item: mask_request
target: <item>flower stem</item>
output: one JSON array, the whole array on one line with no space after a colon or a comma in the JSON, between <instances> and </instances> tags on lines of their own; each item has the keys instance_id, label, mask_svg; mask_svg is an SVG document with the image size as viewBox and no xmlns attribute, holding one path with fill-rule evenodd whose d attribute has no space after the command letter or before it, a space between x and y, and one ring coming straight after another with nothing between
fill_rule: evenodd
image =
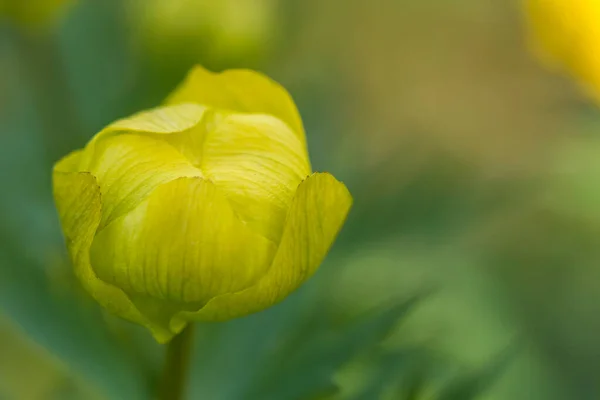
<instances>
[{"instance_id":1,"label":"flower stem","mask_svg":"<svg viewBox=\"0 0 600 400\"><path fill-rule=\"evenodd\" d=\"M174 337L168 345L167 350L161 384L159 391L159 400L182 400L186 391L187 385L187 378L191 356L194 332L193 328L193 324L189 324L180 334Z\"/></svg>"}]
</instances>

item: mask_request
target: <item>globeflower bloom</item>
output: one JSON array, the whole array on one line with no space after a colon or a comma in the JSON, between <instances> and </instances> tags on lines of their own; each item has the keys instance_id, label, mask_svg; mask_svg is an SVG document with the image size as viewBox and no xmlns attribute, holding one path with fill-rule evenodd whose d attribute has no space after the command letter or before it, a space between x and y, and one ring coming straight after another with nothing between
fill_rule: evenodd
<instances>
[{"instance_id":1,"label":"globeflower bloom","mask_svg":"<svg viewBox=\"0 0 600 400\"><path fill-rule=\"evenodd\" d=\"M100 132L82 149L69 154L55 165L53 176L54 197L69 252L77 275L88 292L104 307L117 315L148 327L159 342L166 342L193 320L221 321L260 311L282 300L313 274L329 250L351 207L352 199L346 187L328 173L313 173L310 166L302 122L293 101L284 88L261 74L245 70L230 70L217 75L197 66L167 100L165 105L113 123Z\"/></svg>"},{"instance_id":2,"label":"globeflower bloom","mask_svg":"<svg viewBox=\"0 0 600 400\"><path fill-rule=\"evenodd\" d=\"M551 68L562 70L574 76L596 100L600 100L600 54L597 50L600 45L600 2L596 0L524 0L527 21L529 26L531 46L536 54Z\"/></svg>"}]
</instances>

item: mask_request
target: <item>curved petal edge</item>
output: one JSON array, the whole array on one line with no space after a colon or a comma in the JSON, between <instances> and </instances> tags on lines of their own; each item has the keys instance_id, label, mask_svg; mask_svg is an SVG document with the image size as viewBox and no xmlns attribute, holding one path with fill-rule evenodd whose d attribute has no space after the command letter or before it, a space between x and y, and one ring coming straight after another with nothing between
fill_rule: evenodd
<instances>
[{"instance_id":1,"label":"curved petal edge","mask_svg":"<svg viewBox=\"0 0 600 400\"><path fill-rule=\"evenodd\" d=\"M186 320L220 321L243 316L260 311L282 300L311 276L322 262L343 225L351 207L353 200L346 186L327 173L314 173L300 184L289 211L281 243L269 271L256 285L242 291L215 297L197 312L181 312L170 322L176 325Z\"/></svg>"}]
</instances>

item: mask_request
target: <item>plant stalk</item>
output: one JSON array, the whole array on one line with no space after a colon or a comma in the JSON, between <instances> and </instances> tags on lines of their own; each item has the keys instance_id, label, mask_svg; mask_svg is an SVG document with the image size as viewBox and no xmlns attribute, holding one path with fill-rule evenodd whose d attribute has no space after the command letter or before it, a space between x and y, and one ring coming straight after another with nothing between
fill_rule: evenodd
<instances>
[{"instance_id":1,"label":"plant stalk","mask_svg":"<svg viewBox=\"0 0 600 400\"><path fill-rule=\"evenodd\" d=\"M168 345L166 355L159 391L159 400L183 400L186 393L192 348L194 333L193 324L189 324L181 333L174 337Z\"/></svg>"}]
</instances>

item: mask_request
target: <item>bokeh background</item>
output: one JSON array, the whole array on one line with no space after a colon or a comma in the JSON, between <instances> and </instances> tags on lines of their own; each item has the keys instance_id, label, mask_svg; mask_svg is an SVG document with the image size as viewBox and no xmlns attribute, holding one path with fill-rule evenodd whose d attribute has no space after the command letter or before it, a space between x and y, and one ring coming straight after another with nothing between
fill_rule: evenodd
<instances>
[{"instance_id":1,"label":"bokeh background","mask_svg":"<svg viewBox=\"0 0 600 400\"><path fill-rule=\"evenodd\" d=\"M85 144L102 127L116 119L159 104L193 64L200 63L213 70L246 67L264 71L291 91L304 119L314 169L330 171L347 184L356 201L346 226L318 274L282 304L255 315L226 323L198 324L188 391L188 399L233 400L422 400L543 400L600 399L600 112L570 78L545 70L529 51L518 0L0 0L0 400L153 399L164 351L145 330L104 313L83 292L71 273L51 195L51 167L64 154Z\"/></svg>"}]
</instances>

